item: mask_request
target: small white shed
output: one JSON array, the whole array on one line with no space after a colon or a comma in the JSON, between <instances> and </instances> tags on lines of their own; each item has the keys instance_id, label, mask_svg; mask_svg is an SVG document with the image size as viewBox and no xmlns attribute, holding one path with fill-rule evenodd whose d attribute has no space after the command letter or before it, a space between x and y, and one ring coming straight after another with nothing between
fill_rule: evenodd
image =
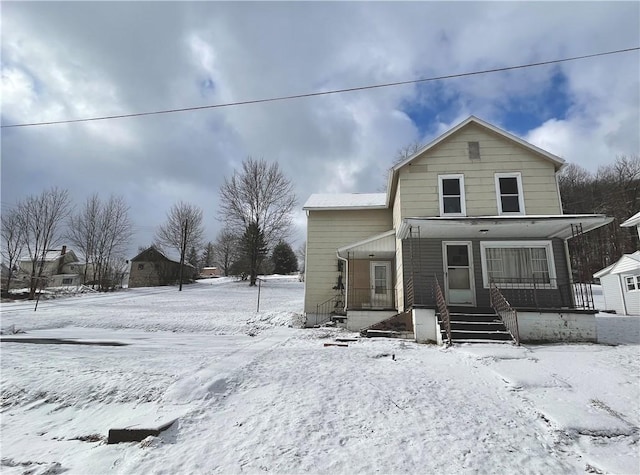
<instances>
[{"instance_id":1,"label":"small white shed","mask_svg":"<svg viewBox=\"0 0 640 475\"><path fill-rule=\"evenodd\" d=\"M640 212L639 212L634 215L621 224L621 227L633 227L635 226L638 233L639 239L640 237Z\"/></svg>"},{"instance_id":2,"label":"small white shed","mask_svg":"<svg viewBox=\"0 0 640 475\"><path fill-rule=\"evenodd\" d=\"M640 250L630 254L625 254L615 263L594 274L594 278L599 278L601 282L602 286L606 310L612 310L619 314L630 315L640 315Z\"/></svg>"}]
</instances>

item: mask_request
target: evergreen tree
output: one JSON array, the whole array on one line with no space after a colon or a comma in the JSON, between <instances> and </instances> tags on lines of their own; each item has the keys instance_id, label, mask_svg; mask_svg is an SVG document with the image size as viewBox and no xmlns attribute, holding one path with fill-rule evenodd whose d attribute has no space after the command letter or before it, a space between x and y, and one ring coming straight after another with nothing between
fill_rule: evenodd
<instances>
[{"instance_id":1,"label":"evergreen tree","mask_svg":"<svg viewBox=\"0 0 640 475\"><path fill-rule=\"evenodd\" d=\"M283 241L281 241L273 248L272 259L274 266L274 273L279 274L288 274L292 272L296 272L298 269L298 262L295 253L289 244Z\"/></svg>"},{"instance_id":2,"label":"evergreen tree","mask_svg":"<svg viewBox=\"0 0 640 475\"><path fill-rule=\"evenodd\" d=\"M186 260L189 264L193 265L195 269L199 272L199 268L197 252L195 246L191 246Z\"/></svg>"},{"instance_id":3,"label":"evergreen tree","mask_svg":"<svg viewBox=\"0 0 640 475\"><path fill-rule=\"evenodd\" d=\"M208 242L204 249L201 262L202 267L211 267L215 266L215 252L214 247L212 242Z\"/></svg>"},{"instance_id":4,"label":"evergreen tree","mask_svg":"<svg viewBox=\"0 0 640 475\"><path fill-rule=\"evenodd\" d=\"M257 275L263 260L267 254L267 248L264 233L255 222L252 222L246 229L241 241L243 253L249 267L250 285L256 285Z\"/></svg>"}]
</instances>

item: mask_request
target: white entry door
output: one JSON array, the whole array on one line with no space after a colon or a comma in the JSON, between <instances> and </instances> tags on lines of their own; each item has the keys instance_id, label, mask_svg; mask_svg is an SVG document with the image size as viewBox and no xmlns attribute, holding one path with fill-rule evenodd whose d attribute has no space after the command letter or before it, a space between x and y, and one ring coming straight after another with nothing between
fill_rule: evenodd
<instances>
[{"instance_id":1,"label":"white entry door","mask_svg":"<svg viewBox=\"0 0 640 475\"><path fill-rule=\"evenodd\" d=\"M473 264L471 242L445 242L443 245L443 254L445 277L445 292L448 305L452 305L475 306L475 293L473 273Z\"/></svg>"},{"instance_id":2,"label":"white entry door","mask_svg":"<svg viewBox=\"0 0 640 475\"><path fill-rule=\"evenodd\" d=\"M390 308L392 305L391 270L391 262L380 262L372 261L370 264L370 276L371 282L370 286L371 290L371 307L379 307Z\"/></svg>"}]
</instances>

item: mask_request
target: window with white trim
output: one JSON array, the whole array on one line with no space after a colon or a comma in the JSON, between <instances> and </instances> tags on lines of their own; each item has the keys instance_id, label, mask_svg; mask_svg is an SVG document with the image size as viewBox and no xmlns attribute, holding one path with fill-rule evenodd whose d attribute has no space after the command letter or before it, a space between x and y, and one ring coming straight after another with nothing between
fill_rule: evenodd
<instances>
[{"instance_id":1,"label":"window with white trim","mask_svg":"<svg viewBox=\"0 0 640 475\"><path fill-rule=\"evenodd\" d=\"M500 215L509 214L525 214L523 192L521 174L518 172L514 173L495 173L495 181L497 200L498 211Z\"/></svg>"},{"instance_id":2,"label":"window with white trim","mask_svg":"<svg viewBox=\"0 0 640 475\"><path fill-rule=\"evenodd\" d=\"M447 175L438 175L439 185L440 216L466 216L466 210L464 188L464 175L460 174L451 174Z\"/></svg>"},{"instance_id":3,"label":"window with white trim","mask_svg":"<svg viewBox=\"0 0 640 475\"><path fill-rule=\"evenodd\" d=\"M491 281L495 282L498 287L503 286L526 288L540 287L547 288L556 288L556 276L551 241L498 241L494 242L481 242L481 259L484 284L486 289Z\"/></svg>"},{"instance_id":4,"label":"window with white trim","mask_svg":"<svg viewBox=\"0 0 640 475\"><path fill-rule=\"evenodd\" d=\"M626 283L627 291L633 291L640 290L640 275L638 276L629 276L625 277Z\"/></svg>"}]
</instances>

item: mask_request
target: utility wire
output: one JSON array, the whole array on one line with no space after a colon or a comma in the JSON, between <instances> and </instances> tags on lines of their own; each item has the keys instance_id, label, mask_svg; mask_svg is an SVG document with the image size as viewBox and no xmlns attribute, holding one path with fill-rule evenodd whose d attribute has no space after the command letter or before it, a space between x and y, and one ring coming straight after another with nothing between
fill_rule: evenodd
<instances>
[{"instance_id":1,"label":"utility wire","mask_svg":"<svg viewBox=\"0 0 640 475\"><path fill-rule=\"evenodd\" d=\"M116 115L86 118L43 122L24 123L20 124L1 125L0 128L12 128L94 121L128 118L209 109L256 104L289 100L336 94L381 88L435 81L515 70L560 63L629 52L640 50L640 46L631 48L617 50L559 59L506 67L432 77L363 86L325 91L243 101L173 109Z\"/></svg>"}]
</instances>

